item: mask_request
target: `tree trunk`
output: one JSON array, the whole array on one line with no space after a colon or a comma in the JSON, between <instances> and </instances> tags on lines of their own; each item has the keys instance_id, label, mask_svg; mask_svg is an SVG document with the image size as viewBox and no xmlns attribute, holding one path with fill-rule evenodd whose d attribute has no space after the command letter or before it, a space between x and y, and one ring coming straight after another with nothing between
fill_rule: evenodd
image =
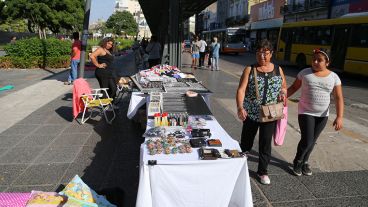
<instances>
[{"instance_id":1,"label":"tree trunk","mask_svg":"<svg viewBox=\"0 0 368 207\"><path fill-rule=\"evenodd\" d=\"M39 38L42 39L42 33L40 28L38 28Z\"/></svg>"}]
</instances>

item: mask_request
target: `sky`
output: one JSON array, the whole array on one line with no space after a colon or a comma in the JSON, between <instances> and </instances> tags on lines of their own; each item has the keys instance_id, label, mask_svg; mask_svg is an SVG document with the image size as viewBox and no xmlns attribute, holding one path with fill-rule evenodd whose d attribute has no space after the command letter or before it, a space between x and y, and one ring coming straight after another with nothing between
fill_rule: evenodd
<instances>
[{"instance_id":1,"label":"sky","mask_svg":"<svg viewBox=\"0 0 368 207\"><path fill-rule=\"evenodd\" d=\"M90 20L90 24L98 20L98 19L102 19L106 21L108 18L113 12L113 11L115 4L115 0L91 0L91 5Z\"/></svg>"}]
</instances>

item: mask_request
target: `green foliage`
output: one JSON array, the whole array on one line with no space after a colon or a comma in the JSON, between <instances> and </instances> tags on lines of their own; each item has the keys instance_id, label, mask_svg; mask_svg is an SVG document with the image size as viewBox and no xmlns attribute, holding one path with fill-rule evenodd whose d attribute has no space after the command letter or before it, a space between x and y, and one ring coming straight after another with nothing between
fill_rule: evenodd
<instances>
[{"instance_id":1,"label":"green foliage","mask_svg":"<svg viewBox=\"0 0 368 207\"><path fill-rule=\"evenodd\" d=\"M0 58L0 68L62 68L70 66L70 60L71 42L67 41L62 41L58 39L54 38L44 39L32 38L19 40L13 44L7 44L4 48L7 56Z\"/></svg>"},{"instance_id":2,"label":"green foliage","mask_svg":"<svg viewBox=\"0 0 368 207\"><path fill-rule=\"evenodd\" d=\"M54 38L45 39L31 38L23 39L19 40L14 44L7 44L4 48L6 54L12 57L22 57L27 58L37 56L41 56L54 57L66 55L70 55L71 47L71 42L67 41L62 41L58 39Z\"/></svg>"},{"instance_id":3,"label":"green foliage","mask_svg":"<svg viewBox=\"0 0 368 207\"><path fill-rule=\"evenodd\" d=\"M3 24L0 24L0 29L1 31L14 32L24 32L28 31L27 26L27 24L25 20L24 19L18 20L14 20L8 19L3 22Z\"/></svg>"},{"instance_id":4,"label":"green foliage","mask_svg":"<svg viewBox=\"0 0 368 207\"><path fill-rule=\"evenodd\" d=\"M2 10L2 14L14 20L17 19L25 19L29 22L29 27L34 27L36 26L41 29L49 28L52 32L57 33L60 31L60 28L64 28L68 30L77 30L82 28L83 19L84 13L84 0L62 0L64 1L56 0L31 0L33 1L25 0L6 0L3 2L6 6Z\"/></svg>"},{"instance_id":5,"label":"green foliage","mask_svg":"<svg viewBox=\"0 0 368 207\"><path fill-rule=\"evenodd\" d=\"M132 14L127 11L125 11L121 12L117 11L109 17L106 23L106 27L112 30L115 34L120 35L122 32L129 35L134 35L137 33L138 27L137 23L136 23Z\"/></svg>"},{"instance_id":6,"label":"green foliage","mask_svg":"<svg viewBox=\"0 0 368 207\"><path fill-rule=\"evenodd\" d=\"M119 50L123 50L131 47L134 43L134 41L129 39L117 38L115 41L119 43L117 46L118 51Z\"/></svg>"}]
</instances>

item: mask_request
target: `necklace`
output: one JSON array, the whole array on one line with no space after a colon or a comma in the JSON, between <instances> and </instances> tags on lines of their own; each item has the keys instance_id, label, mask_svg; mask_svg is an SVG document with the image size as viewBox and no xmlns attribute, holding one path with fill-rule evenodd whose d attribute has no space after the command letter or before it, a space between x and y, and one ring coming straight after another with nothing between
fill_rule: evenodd
<instances>
[{"instance_id":1,"label":"necklace","mask_svg":"<svg viewBox=\"0 0 368 207\"><path fill-rule=\"evenodd\" d=\"M260 66L259 69L262 70L260 71L264 73L267 78L268 74L268 73L264 71Z\"/></svg>"}]
</instances>

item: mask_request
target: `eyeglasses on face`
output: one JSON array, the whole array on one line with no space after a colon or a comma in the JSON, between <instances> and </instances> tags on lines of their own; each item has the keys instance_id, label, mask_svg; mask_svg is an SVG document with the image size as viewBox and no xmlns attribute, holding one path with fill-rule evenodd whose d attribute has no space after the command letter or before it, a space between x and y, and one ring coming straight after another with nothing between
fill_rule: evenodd
<instances>
[{"instance_id":1,"label":"eyeglasses on face","mask_svg":"<svg viewBox=\"0 0 368 207\"><path fill-rule=\"evenodd\" d=\"M267 56L271 55L272 52L270 51L257 51L256 54L258 55Z\"/></svg>"}]
</instances>

